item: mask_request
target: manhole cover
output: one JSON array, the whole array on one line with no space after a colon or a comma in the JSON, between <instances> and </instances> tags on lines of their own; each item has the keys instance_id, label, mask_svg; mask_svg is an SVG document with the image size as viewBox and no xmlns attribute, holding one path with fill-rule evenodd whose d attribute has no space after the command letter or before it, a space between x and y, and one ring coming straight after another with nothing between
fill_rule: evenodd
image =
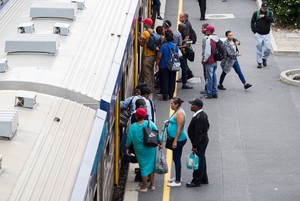
<instances>
[{"instance_id":1,"label":"manhole cover","mask_svg":"<svg viewBox=\"0 0 300 201\"><path fill-rule=\"evenodd\" d=\"M206 15L207 19L223 19L234 18L234 15L232 14L208 14Z\"/></svg>"}]
</instances>

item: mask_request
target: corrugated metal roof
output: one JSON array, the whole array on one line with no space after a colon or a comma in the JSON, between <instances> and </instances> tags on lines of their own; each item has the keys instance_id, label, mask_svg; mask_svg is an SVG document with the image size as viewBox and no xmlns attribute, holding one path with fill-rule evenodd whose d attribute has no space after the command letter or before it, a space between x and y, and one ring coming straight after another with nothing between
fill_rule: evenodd
<instances>
[{"instance_id":1,"label":"corrugated metal roof","mask_svg":"<svg viewBox=\"0 0 300 201\"><path fill-rule=\"evenodd\" d=\"M129 29L124 27L128 13L132 0L97 1L99 0L86 1L86 10L78 10L77 19L73 21L62 19L33 19L36 33L41 33L48 34L53 32L53 26L56 22L69 23L71 26L71 33L68 37L62 36L59 37L60 45L57 55L37 54L5 54L4 47L5 38L14 32L17 32L18 23L32 21L29 17L29 8L33 1L26 0L27 4L25 5L19 1L15 2L14 8L20 11L17 15L14 9L7 9L5 16L14 16L9 26L5 20L0 20L0 25L1 29L0 36L0 57L6 57L8 60L9 70L4 74L0 75L1 84L0 89L18 89L23 87L27 90L34 90L40 92L46 87L49 94L63 97L78 101L88 101L92 104L92 100L100 101L110 71L113 65L113 60L120 43L120 37L123 31ZM6 26L9 28L4 30L2 25ZM83 96L88 99L81 98L77 96Z\"/></svg>"},{"instance_id":2,"label":"corrugated metal roof","mask_svg":"<svg viewBox=\"0 0 300 201\"><path fill-rule=\"evenodd\" d=\"M3 156L3 163L4 171L0 177L0 200L68 200L72 190L92 129L96 111L75 102L47 95L37 94L37 105L32 109L18 108L19 114L19 124L17 134L10 140L0 140L0 152ZM0 103L1 109L6 109L13 108L15 95L18 91L0 91ZM54 120L55 117L60 118L59 122Z\"/></svg>"}]
</instances>

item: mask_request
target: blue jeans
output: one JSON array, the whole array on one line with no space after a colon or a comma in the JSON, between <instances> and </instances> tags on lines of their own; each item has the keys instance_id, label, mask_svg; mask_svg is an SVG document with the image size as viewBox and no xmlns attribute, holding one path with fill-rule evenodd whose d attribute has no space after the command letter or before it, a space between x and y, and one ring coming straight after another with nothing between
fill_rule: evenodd
<instances>
[{"instance_id":1,"label":"blue jeans","mask_svg":"<svg viewBox=\"0 0 300 201\"><path fill-rule=\"evenodd\" d=\"M217 95L218 91L217 90L217 63L212 63L214 64L205 64L206 70L206 75L207 79L206 84L206 95L208 96Z\"/></svg>"},{"instance_id":2,"label":"blue jeans","mask_svg":"<svg viewBox=\"0 0 300 201\"><path fill-rule=\"evenodd\" d=\"M185 144L187 140L182 140L184 141L177 141L177 148L176 148L172 150L173 152L173 160L175 165L176 181L181 181L181 159L183 147Z\"/></svg>"},{"instance_id":3,"label":"blue jeans","mask_svg":"<svg viewBox=\"0 0 300 201\"><path fill-rule=\"evenodd\" d=\"M246 81L240 67L238 60L236 60L232 67L234 68L232 69L234 69L236 73L239 77L242 83L245 84L246 82ZM225 78L226 74L223 70L222 73L220 77L220 82L219 80L220 85L222 85Z\"/></svg>"},{"instance_id":4,"label":"blue jeans","mask_svg":"<svg viewBox=\"0 0 300 201\"><path fill-rule=\"evenodd\" d=\"M262 59L266 59L267 60L270 54L270 40L271 42L270 34L265 35L261 35L257 33L255 34L256 46L256 55L257 63L262 63Z\"/></svg>"}]
</instances>

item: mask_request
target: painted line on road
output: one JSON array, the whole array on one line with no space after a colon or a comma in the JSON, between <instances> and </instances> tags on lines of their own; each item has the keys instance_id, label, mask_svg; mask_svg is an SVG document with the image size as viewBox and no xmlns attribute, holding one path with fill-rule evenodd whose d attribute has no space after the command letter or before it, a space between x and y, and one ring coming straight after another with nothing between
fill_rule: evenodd
<instances>
[{"instance_id":1,"label":"painted line on road","mask_svg":"<svg viewBox=\"0 0 300 201\"><path fill-rule=\"evenodd\" d=\"M168 182L168 178L169 179L171 175L172 163L172 151L168 149L167 148L166 155L166 161L168 165L169 169L168 173L164 175L164 183L163 192L162 201L170 201L170 187L167 186ZM177 28L179 23L180 23L179 19L179 15L182 11L183 4L183 0L178 0L178 11L177 24L176 28ZM177 95L177 88L178 90L177 81L175 85L174 97L178 96ZM169 116L170 118L172 114L172 110L170 107L169 112ZM176 74L176 81L178 78L178 71Z\"/></svg>"}]
</instances>

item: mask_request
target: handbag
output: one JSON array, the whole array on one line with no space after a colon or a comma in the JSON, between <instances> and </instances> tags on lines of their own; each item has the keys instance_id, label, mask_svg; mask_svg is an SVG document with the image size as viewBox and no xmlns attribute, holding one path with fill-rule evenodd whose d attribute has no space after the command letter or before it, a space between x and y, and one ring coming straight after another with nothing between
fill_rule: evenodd
<instances>
[{"instance_id":1,"label":"handbag","mask_svg":"<svg viewBox=\"0 0 300 201\"><path fill-rule=\"evenodd\" d=\"M170 137L167 133L167 138L165 146L167 149L173 150L172 145L174 141L174 138Z\"/></svg>"},{"instance_id":2,"label":"handbag","mask_svg":"<svg viewBox=\"0 0 300 201\"><path fill-rule=\"evenodd\" d=\"M143 132L144 136L143 142L144 146L153 147L157 147L159 143L158 138L158 131L156 130L152 130L150 127L150 120L148 120L148 126L143 128Z\"/></svg>"},{"instance_id":3,"label":"handbag","mask_svg":"<svg viewBox=\"0 0 300 201\"><path fill-rule=\"evenodd\" d=\"M191 46L187 46L185 50L186 50L186 57L189 61L193 62L195 58L195 53Z\"/></svg>"},{"instance_id":4,"label":"handbag","mask_svg":"<svg viewBox=\"0 0 300 201\"><path fill-rule=\"evenodd\" d=\"M168 165L167 165L165 157L162 151L163 150L159 150L159 153L157 155L156 162L155 173L160 174L164 174L168 173Z\"/></svg>"},{"instance_id":5,"label":"handbag","mask_svg":"<svg viewBox=\"0 0 300 201\"><path fill-rule=\"evenodd\" d=\"M128 107L126 108L121 110L120 115L120 120L119 124L121 127L125 127L126 126L129 119L131 115L131 110L130 110L132 102L134 97L130 100Z\"/></svg>"}]
</instances>

